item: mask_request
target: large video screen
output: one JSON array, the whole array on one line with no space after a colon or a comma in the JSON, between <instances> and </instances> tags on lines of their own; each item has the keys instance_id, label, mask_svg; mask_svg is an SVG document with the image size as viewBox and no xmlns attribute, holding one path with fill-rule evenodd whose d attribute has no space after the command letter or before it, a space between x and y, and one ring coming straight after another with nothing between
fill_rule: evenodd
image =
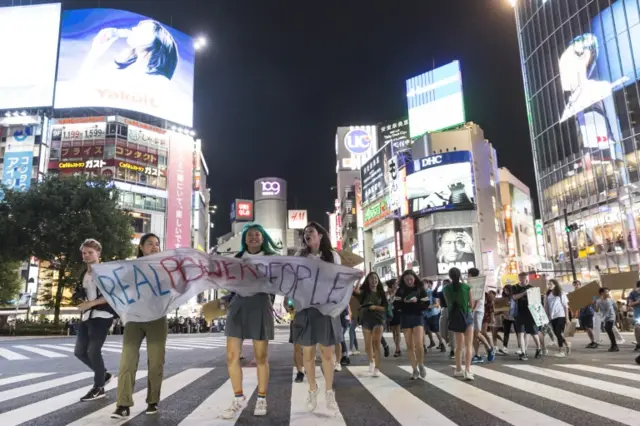
<instances>
[{"instance_id":1,"label":"large video screen","mask_svg":"<svg viewBox=\"0 0 640 426\"><path fill-rule=\"evenodd\" d=\"M410 137L415 138L429 132L433 132L461 124L466 121L464 106L461 74L459 60L407 80L406 82Z\"/></svg>"},{"instance_id":2,"label":"large video screen","mask_svg":"<svg viewBox=\"0 0 640 426\"><path fill-rule=\"evenodd\" d=\"M12 109L38 107L47 107L52 105L54 88L61 8L61 4L48 4L44 5L8 7L0 7L0 52L1 56L0 77L0 109Z\"/></svg>"},{"instance_id":3,"label":"large video screen","mask_svg":"<svg viewBox=\"0 0 640 426\"><path fill-rule=\"evenodd\" d=\"M460 228L440 229L436 231L435 237L436 239L436 264L439 275L446 275L452 267L456 267L463 273L467 273L468 269L476 267L475 250L475 245L473 239L473 231L471 227L462 227Z\"/></svg>"},{"instance_id":4,"label":"large video screen","mask_svg":"<svg viewBox=\"0 0 640 426\"><path fill-rule=\"evenodd\" d=\"M442 210L454 210L473 209L475 205L475 192L471 159L471 153L467 151L457 151L416 159L409 167L411 173L407 175L406 182L407 196L410 201L410 213L419 214Z\"/></svg>"},{"instance_id":5,"label":"large video screen","mask_svg":"<svg viewBox=\"0 0 640 426\"><path fill-rule=\"evenodd\" d=\"M125 11L110 9L83 9L63 12L62 20L59 60L54 108L95 107L106 107L137 111L191 127L193 123L194 46L191 37L172 28L144 16Z\"/></svg>"}]
</instances>

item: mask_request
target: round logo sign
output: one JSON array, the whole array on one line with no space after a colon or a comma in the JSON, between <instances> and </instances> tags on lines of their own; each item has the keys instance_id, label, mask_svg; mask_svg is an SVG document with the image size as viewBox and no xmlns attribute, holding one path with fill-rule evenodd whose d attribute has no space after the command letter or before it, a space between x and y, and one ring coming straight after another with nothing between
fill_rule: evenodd
<instances>
[{"instance_id":1,"label":"round logo sign","mask_svg":"<svg viewBox=\"0 0 640 426\"><path fill-rule=\"evenodd\" d=\"M357 155L365 153L371 146L372 141L370 135L365 131L360 129L356 129L350 131L345 135L344 142L347 149L352 153Z\"/></svg>"}]
</instances>

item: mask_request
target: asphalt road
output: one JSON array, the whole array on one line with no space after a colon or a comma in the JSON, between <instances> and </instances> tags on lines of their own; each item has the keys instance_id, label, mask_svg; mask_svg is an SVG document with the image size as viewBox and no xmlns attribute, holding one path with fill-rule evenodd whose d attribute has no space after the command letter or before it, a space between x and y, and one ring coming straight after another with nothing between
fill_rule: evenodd
<instances>
[{"instance_id":1,"label":"asphalt road","mask_svg":"<svg viewBox=\"0 0 640 426\"><path fill-rule=\"evenodd\" d=\"M317 412L307 413L305 406L307 383L293 383L292 348L288 342L288 328L277 329L276 340L270 347L271 377L268 396L269 412L266 417L253 417L256 396L255 368L250 367L252 348L247 343L244 352L245 395L251 395L248 406L236 420L223 420L218 417L231 401L232 396L224 356L224 337L218 334L169 335L160 413L151 417L144 414L146 391L145 371L139 372L131 418L127 425L247 425L251 424L282 425L476 425L640 425L640 365L635 364L632 344L623 345L619 353L608 353L605 346L598 350L585 349L586 339L582 334L575 337L573 354L564 360L552 357L553 347L544 359L521 362L513 355L498 356L495 362L473 366L476 381L466 382L452 377L453 369L447 355L433 350L426 357L427 375L424 380L410 381L406 356L384 358L379 378L370 378L366 356L351 356L352 364L336 374L335 389L340 412L333 416L324 409L323 380ZM79 399L91 387L91 373L73 357L73 338L51 338L47 339L12 339L0 341L0 426L25 424L42 426L75 425L115 425L124 423L108 418L114 409L116 379L107 387L107 398L89 403L80 403ZM110 370L116 372L118 367L120 336L110 336L105 347L104 358ZM143 354L140 364L141 371L145 364Z\"/></svg>"}]
</instances>

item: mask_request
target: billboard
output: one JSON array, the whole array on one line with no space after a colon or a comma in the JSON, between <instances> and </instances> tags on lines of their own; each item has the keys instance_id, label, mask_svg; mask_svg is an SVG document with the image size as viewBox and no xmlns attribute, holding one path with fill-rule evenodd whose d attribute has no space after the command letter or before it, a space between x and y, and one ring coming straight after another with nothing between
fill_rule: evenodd
<instances>
[{"instance_id":1,"label":"billboard","mask_svg":"<svg viewBox=\"0 0 640 426\"><path fill-rule=\"evenodd\" d=\"M466 121L465 115L460 65L459 61L454 61L448 64L407 80L406 84L409 119L410 137L415 138L429 132L440 130L461 124Z\"/></svg>"},{"instance_id":2,"label":"billboard","mask_svg":"<svg viewBox=\"0 0 640 426\"><path fill-rule=\"evenodd\" d=\"M417 159L408 165L410 170L406 178L406 186L407 196L410 201L410 212L416 214L421 214L441 210L454 210L473 209L475 205L475 192L472 169L471 153L467 151L455 151Z\"/></svg>"},{"instance_id":3,"label":"billboard","mask_svg":"<svg viewBox=\"0 0 640 426\"><path fill-rule=\"evenodd\" d=\"M231 209L230 219L233 221L253 221L253 201L251 200L236 199L232 204Z\"/></svg>"},{"instance_id":4,"label":"billboard","mask_svg":"<svg viewBox=\"0 0 640 426\"><path fill-rule=\"evenodd\" d=\"M281 200L286 201L287 194L286 189L287 184L283 179L272 177L268 177L264 178L258 179L254 182L254 197L255 201L275 199L276 200Z\"/></svg>"},{"instance_id":5,"label":"billboard","mask_svg":"<svg viewBox=\"0 0 640 426\"><path fill-rule=\"evenodd\" d=\"M4 156L2 179L2 184L7 187L14 190L25 190L29 189L32 177L33 167L33 154L35 142L35 127L30 126L11 127L8 134Z\"/></svg>"},{"instance_id":6,"label":"billboard","mask_svg":"<svg viewBox=\"0 0 640 426\"><path fill-rule=\"evenodd\" d=\"M436 245L436 262L439 275L447 275L450 268L455 267L459 269L462 273L466 273L469 268L476 267L475 254L472 227L455 228L441 229L435 231Z\"/></svg>"},{"instance_id":7,"label":"billboard","mask_svg":"<svg viewBox=\"0 0 640 426\"><path fill-rule=\"evenodd\" d=\"M390 208L390 200L388 195L376 201L363 208L364 212L364 228L370 228L381 220L386 218L390 216L393 212Z\"/></svg>"},{"instance_id":8,"label":"billboard","mask_svg":"<svg viewBox=\"0 0 640 426\"><path fill-rule=\"evenodd\" d=\"M409 119L401 119L403 120L398 120L380 123L377 128L379 132L378 137L379 143L384 146L389 142L391 145L391 151L393 155L402 152L411 150L411 139L409 135Z\"/></svg>"},{"instance_id":9,"label":"billboard","mask_svg":"<svg viewBox=\"0 0 640 426\"><path fill-rule=\"evenodd\" d=\"M0 110L5 109L40 107L52 106L60 25L61 3L30 6L0 7L0 50L3 60L0 70Z\"/></svg>"},{"instance_id":10,"label":"billboard","mask_svg":"<svg viewBox=\"0 0 640 426\"><path fill-rule=\"evenodd\" d=\"M391 145L387 144L382 148L368 161L361 167L362 197L362 201L363 205L367 204L373 200L383 195L389 186L390 182L388 163L391 156Z\"/></svg>"},{"instance_id":11,"label":"billboard","mask_svg":"<svg viewBox=\"0 0 640 426\"><path fill-rule=\"evenodd\" d=\"M168 194L167 201L167 221L166 250L185 247L191 247L191 233L193 170L194 142L193 138L173 132L170 137L170 147L168 163L167 190Z\"/></svg>"},{"instance_id":12,"label":"billboard","mask_svg":"<svg viewBox=\"0 0 640 426\"><path fill-rule=\"evenodd\" d=\"M337 130L335 144L337 160L337 170L359 170L378 150L378 142L376 126L351 126L349 127L339 127Z\"/></svg>"},{"instance_id":13,"label":"billboard","mask_svg":"<svg viewBox=\"0 0 640 426\"><path fill-rule=\"evenodd\" d=\"M136 111L168 120L189 127L193 126L193 107L194 49L191 37L172 28L141 15L125 11L110 9L82 9L65 11L62 16L58 70L54 107L59 108L92 107L108 107Z\"/></svg>"},{"instance_id":14,"label":"billboard","mask_svg":"<svg viewBox=\"0 0 640 426\"><path fill-rule=\"evenodd\" d=\"M304 229L308 222L307 214L307 210L288 210L288 229Z\"/></svg>"}]
</instances>

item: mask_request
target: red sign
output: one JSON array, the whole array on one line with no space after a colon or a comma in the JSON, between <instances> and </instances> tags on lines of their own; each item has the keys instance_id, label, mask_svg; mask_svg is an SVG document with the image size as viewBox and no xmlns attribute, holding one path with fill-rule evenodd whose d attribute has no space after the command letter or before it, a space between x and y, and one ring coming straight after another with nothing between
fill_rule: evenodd
<instances>
[{"instance_id":1,"label":"red sign","mask_svg":"<svg viewBox=\"0 0 640 426\"><path fill-rule=\"evenodd\" d=\"M236 201L236 220L253 220L253 203L250 201Z\"/></svg>"},{"instance_id":2,"label":"red sign","mask_svg":"<svg viewBox=\"0 0 640 426\"><path fill-rule=\"evenodd\" d=\"M167 206L166 250L171 250L176 248L191 247L191 220L192 212L191 205L193 182L193 140L187 136L182 137L176 134L170 138L170 147L167 182L168 197Z\"/></svg>"}]
</instances>

